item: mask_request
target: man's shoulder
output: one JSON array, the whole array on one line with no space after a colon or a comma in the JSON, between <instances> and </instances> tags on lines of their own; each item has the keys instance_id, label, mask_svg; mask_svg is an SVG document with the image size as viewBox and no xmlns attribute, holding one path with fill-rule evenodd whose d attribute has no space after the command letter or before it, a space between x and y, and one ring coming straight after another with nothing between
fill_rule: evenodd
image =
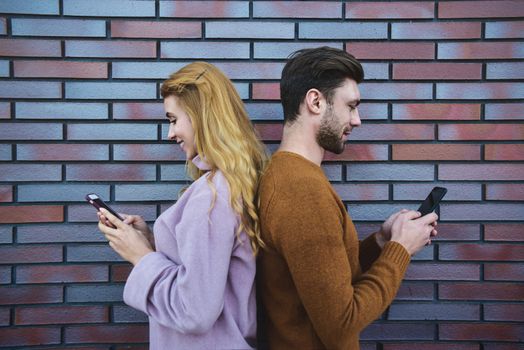
<instances>
[{"instance_id":1,"label":"man's shoulder","mask_svg":"<svg viewBox=\"0 0 524 350\"><path fill-rule=\"evenodd\" d=\"M330 185L321 168L302 157L286 152L280 152L273 156L269 164L261 178L260 187L260 191L262 196L269 193L278 197L287 198L291 200L299 195L310 193L318 195L325 192Z\"/></svg>"}]
</instances>

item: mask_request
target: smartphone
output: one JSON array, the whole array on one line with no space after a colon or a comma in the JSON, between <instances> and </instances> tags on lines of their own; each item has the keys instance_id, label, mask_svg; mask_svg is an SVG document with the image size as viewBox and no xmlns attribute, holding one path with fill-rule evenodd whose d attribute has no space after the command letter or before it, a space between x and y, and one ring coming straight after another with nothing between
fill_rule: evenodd
<instances>
[{"instance_id":1,"label":"smartphone","mask_svg":"<svg viewBox=\"0 0 524 350\"><path fill-rule=\"evenodd\" d=\"M94 193L90 193L85 196L85 199L98 210L101 208L105 208L107 210L112 214L118 218L123 221L124 219L115 211L101 199L98 195Z\"/></svg>"},{"instance_id":2,"label":"smartphone","mask_svg":"<svg viewBox=\"0 0 524 350\"><path fill-rule=\"evenodd\" d=\"M430 193L427 197L422 203L418 209L419 212L421 212L422 216L426 215L434 211L438 206L440 202L447 192L447 189L443 187L434 187Z\"/></svg>"}]
</instances>

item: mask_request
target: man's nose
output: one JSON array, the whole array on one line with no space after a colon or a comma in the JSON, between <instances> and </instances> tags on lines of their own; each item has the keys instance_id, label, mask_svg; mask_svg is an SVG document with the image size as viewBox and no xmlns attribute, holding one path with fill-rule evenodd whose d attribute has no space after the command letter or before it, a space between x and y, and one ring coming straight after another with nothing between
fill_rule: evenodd
<instances>
[{"instance_id":1,"label":"man's nose","mask_svg":"<svg viewBox=\"0 0 524 350\"><path fill-rule=\"evenodd\" d=\"M355 108L354 112L353 110L353 115L351 116L350 123L353 127L357 127L361 125L361 120L359 114L359 112L357 108Z\"/></svg>"}]
</instances>

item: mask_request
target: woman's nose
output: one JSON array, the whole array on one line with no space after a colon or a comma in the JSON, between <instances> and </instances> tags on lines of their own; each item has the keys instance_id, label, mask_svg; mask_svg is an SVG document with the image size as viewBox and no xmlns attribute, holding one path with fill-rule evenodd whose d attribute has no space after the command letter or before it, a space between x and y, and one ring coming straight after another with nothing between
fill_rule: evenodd
<instances>
[{"instance_id":1,"label":"woman's nose","mask_svg":"<svg viewBox=\"0 0 524 350\"><path fill-rule=\"evenodd\" d=\"M175 131L175 127L174 125L170 123L169 125L168 134L168 140L174 140L176 136Z\"/></svg>"}]
</instances>

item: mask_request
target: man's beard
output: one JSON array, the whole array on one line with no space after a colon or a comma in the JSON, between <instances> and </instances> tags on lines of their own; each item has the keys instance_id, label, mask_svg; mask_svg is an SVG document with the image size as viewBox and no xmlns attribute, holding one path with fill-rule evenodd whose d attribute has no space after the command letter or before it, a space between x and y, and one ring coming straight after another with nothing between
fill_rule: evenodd
<instances>
[{"instance_id":1,"label":"man's beard","mask_svg":"<svg viewBox=\"0 0 524 350\"><path fill-rule=\"evenodd\" d=\"M337 123L336 117L333 108L329 103L326 112L322 118L320 126L316 136L317 143L324 149L331 152L336 154L340 154L343 152L345 144L343 138L342 140L343 127Z\"/></svg>"}]
</instances>

